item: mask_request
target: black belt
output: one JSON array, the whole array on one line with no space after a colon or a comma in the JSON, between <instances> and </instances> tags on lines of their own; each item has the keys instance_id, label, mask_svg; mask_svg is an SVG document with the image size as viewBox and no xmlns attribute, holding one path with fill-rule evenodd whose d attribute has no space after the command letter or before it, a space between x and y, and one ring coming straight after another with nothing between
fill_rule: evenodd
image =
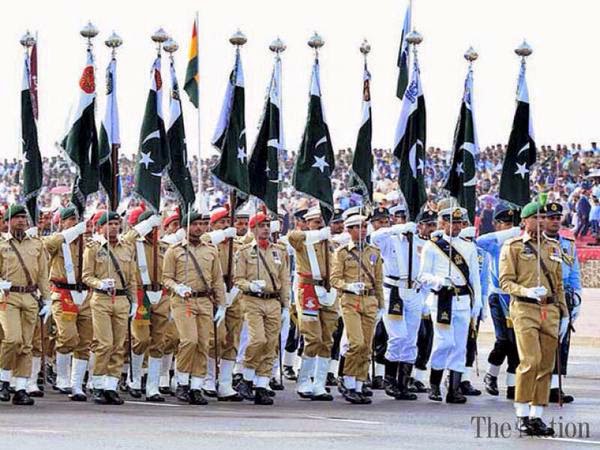
<instances>
[{"instance_id":1,"label":"black belt","mask_svg":"<svg viewBox=\"0 0 600 450\"><path fill-rule=\"evenodd\" d=\"M163 285L159 283L155 283L157 284L146 284L141 286L141 288L145 291L159 291L163 289Z\"/></svg>"},{"instance_id":2,"label":"black belt","mask_svg":"<svg viewBox=\"0 0 600 450\"><path fill-rule=\"evenodd\" d=\"M281 294L277 293L260 293L248 292L244 292L244 296L245 295L252 297L263 299L279 299Z\"/></svg>"},{"instance_id":3,"label":"black belt","mask_svg":"<svg viewBox=\"0 0 600 450\"><path fill-rule=\"evenodd\" d=\"M80 283L74 283L72 284L59 281L51 280L52 284L57 288L59 289L63 289L79 291L86 290L87 288L86 284Z\"/></svg>"},{"instance_id":4,"label":"black belt","mask_svg":"<svg viewBox=\"0 0 600 450\"><path fill-rule=\"evenodd\" d=\"M396 281L400 281L400 277L390 275L386 275L386 277Z\"/></svg>"},{"instance_id":5,"label":"black belt","mask_svg":"<svg viewBox=\"0 0 600 450\"><path fill-rule=\"evenodd\" d=\"M95 292L110 296L114 294L114 296L127 296L127 290L125 289L115 289L114 291L110 292L100 289L94 288Z\"/></svg>"},{"instance_id":6,"label":"black belt","mask_svg":"<svg viewBox=\"0 0 600 450\"><path fill-rule=\"evenodd\" d=\"M301 284L306 284L316 286L324 286L324 281L322 280L317 280L310 278L302 277L301 275L299 282Z\"/></svg>"},{"instance_id":7,"label":"black belt","mask_svg":"<svg viewBox=\"0 0 600 450\"><path fill-rule=\"evenodd\" d=\"M514 298L518 301L533 304L544 305L553 304L557 301L555 301L555 296L549 296L543 297L539 300L537 299L526 297L517 296Z\"/></svg>"},{"instance_id":8,"label":"black belt","mask_svg":"<svg viewBox=\"0 0 600 450\"><path fill-rule=\"evenodd\" d=\"M455 285L454 290L451 285L450 289L452 290L453 289L454 291L454 295L459 296L465 295L469 295L472 293L471 292L466 284L462 286L456 286ZM440 291L433 291L434 293L438 293Z\"/></svg>"},{"instance_id":9,"label":"black belt","mask_svg":"<svg viewBox=\"0 0 600 450\"><path fill-rule=\"evenodd\" d=\"M196 298L207 297L211 297L213 293L210 291L192 291L189 296L186 297L189 298Z\"/></svg>"},{"instance_id":10,"label":"black belt","mask_svg":"<svg viewBox=\"0 0 600 450\"><path fill-rule=\"evenodd\" d=\"M383 283L383 286L389 289L398 289L398 286L387 284L389 283ZM387 278L391 278L393 277L389 277Z\"/></svg>"},{"instance_id":11,"label":"black belt","mask_svg":"<svg viewBox=\"0 0 600 450\"><path fill-rule=\"evenodd\" d=\"M364 296L375 296L375 290L373 289L364 289L357 294L354 292L347 290L343 290L344 293L353 295Z\"/></svg>"},{"instance_id":12,"label":"black belt","mask_svg":"<svg viewBox=\"0 0 600 450\"><path fill-rule=\"evenodd\" d=\"M36 291L38 287L34 284L35 285L27 286L11 286L9 290L10 292L21 293L32 293Z\"/></svg>"}]
</instances>

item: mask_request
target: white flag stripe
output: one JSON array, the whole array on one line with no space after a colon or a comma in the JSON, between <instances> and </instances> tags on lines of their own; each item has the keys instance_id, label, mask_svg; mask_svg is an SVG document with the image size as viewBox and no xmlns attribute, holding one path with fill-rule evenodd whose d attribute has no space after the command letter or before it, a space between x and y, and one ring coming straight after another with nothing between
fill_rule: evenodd
<instances>
[{"instance_id":1,"label":"white flag stripe","mask_svg":"<svg viewBox=\"0 0 600 450\"><path fill-rule=\"evenodd\" d=\"M224 99L217 124L212 140L213 146L221 138L227 127L233 102L234 86L229 78L227 85ZM236 73L240 64L240 57L237 51L234 64L234 70ZM237 80L237 75L234 75Z\"/></svg>"},{"instance_id":2,"label":"white flag stripe","mask_svg":"<svg viewBox=\"0 0 600 450\"><path fill-rule=\"evenodd\" d=\"M172 62L170 65L171 88L170 103L170 109L169 122L168 129L170 129L176 121L181 115L181 101L178 95L174 97L173 92L178 90L176 71L175 67Z\"/></svg>"},{"instance_id":3,"label":"white flag stripe","mask_svg":"<svg viewBox=\"0 0 600 450\"><path fill-rule=\"evenodd\" d=\"M403 98L400 116L397 124L394 143L394 148L396 148L406 132L406 127L410 116L417 110L418 104L418 99L422 94L422 88L420 80L420 72L417 64L415 63L413 67L407 88Z\"/></svg>"}]
</instances>

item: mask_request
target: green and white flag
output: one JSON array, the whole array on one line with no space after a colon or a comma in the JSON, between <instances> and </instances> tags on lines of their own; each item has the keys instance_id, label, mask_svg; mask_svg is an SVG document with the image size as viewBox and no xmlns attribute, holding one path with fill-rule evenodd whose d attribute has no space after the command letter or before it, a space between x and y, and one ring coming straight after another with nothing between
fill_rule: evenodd
<instances>
[{"instance_id":1,"label":"green and white flag","mask_svg":"<svg viewBox=\"0 0 600 450\"><path fill-rule=\"evenodd\" d=\"M76 206L81 217L85 209L87 196L98 191L99 183L99 161L98 138L95 120L95 102L96 98L94 64L93 55L90 48L87 52L87 61L79 82L79 100L72 111L68 123L68 130L61 142L60 146L69 160L75 165L76 173L71 201Z\"/></svg>"},{"instance_id":2,"label":"green and white flag","mask_svg":"<svg viewBox=\"0 0 600 450\"><path fill-rule=\"evenodd\" d=\"M475 219L477 174L476 173L476 160L479 150L473 107L473 70L469 68L465 83L465 88L454 136L452 162L450 169L447 175L444 188L449 191L450 195L456 198L461 206L467 209L470 221L473 225Z\"/></svg>"},{"instance_id":3,"label":"green and white flag","mask_svg":"<svg viewBox=\"0 0 600 450\"><path fill-rule=\"evenodd\" d=\"M33 45L31 55L25 54L23 74L23 81L21 95L21 130L23 165L23 193L28 213L33 225L37 225L38 217L37 197L41 190L43 174L42 160L38 143L37 120L37 89L36 85L37 75L37 45Z\"/></svg>"},{"instance_id":4,"label":"green and white flag","mask_svg":"<svg viewBox=\"0 0 600 450\"><path fill-rule=\"evenodd\" d=\"M237 48L234 67L230 75L218 123L211 143L220 151L220 157L218 163L212 168L212 172L220 181L233 188L238 198L245 199L249 193L248 163L245 124L245 100L243 71L239 49Z\"/></svg>"},{"instance_id":5,"label":"green and white flag","mask_svg":"<svg viewBox=\"0 0 600 450\"><path fill-rule=\"evenodd\" d=\"M161 73L161 58L159 54L153 63L151 71L151 85L148 96L141 128L139 143L139 149L135 174L135 191L146 203L154 213L158 213L160 209L161 189L161 180L168 170L170 159L169 145L162 112L162 89L163 85Z\"/></svg>"},{"instance_id":6,"label":"green and white flag","mask_svg":"<svg viewBox=\"0 0 600 450\"><path fill-rule=\"evenodd\" d=\"M248 167L249 171L250 193L263 201L268 209L276 215L278 211L277 204L280 178L279 169L279 156L284 150L284 143L281 90L282 67L280 56L276 55L275 61L257 137L252 152Z\"/></svg>"},{"instance_id":7,"label":"green and white flag","mask_svg":"<svg viewBox=\"0 0 600 450\"><path fill-rule=\"evenodd\" d=\"M406 90L409 81L410 55L409 43L406 41L406 37L411 30L411 6L410 1L406 9L401 36L397 62L397 66L399 71L398 76L396 95L399 99L402 99Z\"/></svg>"},{"instance_id":8,"label":"green and white flag","mask_svg":"<svg viewBox=\"0 0 600 450\"><path fill-rule=\"evenodd\" d=\"M188 166L186 141L184 123L179 88L174 63L172 59L170 64L171 86L169 126L167 132L169 145L171 162L168 171L168 177L178 199L180 205L181 213L185 215L189 206L194 204L195 200L195 194L192 180Z\"/></svg>"},{"instance_id":9,"label":"green and white flag","mask_svg":"<svg viewBox=\"0 0 600 450\"><path fill-rule=\"evenodd\" d=\"M517 105L501 174L499 195L500 199L521 207L530 202L530 168L536 161L536 150L526 78L526 66L522 62L519 77L517 96Z\"/></svg>"},{"instance_id":10,"label":"green and white flag","mask_svg":"<svg viewBox=\"0 0 600 450\"><path fill-rule=\"evenodd\" d=\"M118 104L117 101L117 90L116 59L112 58L106 70L106 108L104 117L101 124L99 140L99 149L100 181L108 198L111 211L116 211L119 205L121 191L118 164L118 150L121 144L120 137Z\"/></svg>"},{"instance_id":11,"label":"green and white flag","mask_svg":"<svg viewBox=\"0 0 600 450\"><path fill-rule=\"evenodd\" d=\"M333 214L333 195L331 177L335 167L333 148L322 102L320 82L320 73L319 60L315 59L312 70L308 111L306 123L293 174L293 184L296 190L305 194L319 201L323 219L327 225Z\"/></svg>"},{"instance_id":12,"label":"green and white flag","mask_svg":"<svg viewBox=\"0 0 600 450\"><path fill-rule=\"evenodd\" d=\"M420 71L417 60L415 59L409 84L404 94L401 111L396 130L394 148L394 155L400 160L399 181L399 186L403 194L407 207L408 214L411 221L415 220L419 212L427 200L424 176L425 167L426 129L426 113L425 102L420 79Z\"/></svg>"},{"instance_id":13,"label":"green and white flag","mask_svg":"<svg viewBox=\"0 0 600 450\"><path fill-rule=\"evenodd\" d=\"M372 122L371 107L370 84L371 76L365 63L363 79L362 118L359 130L350 173L350 188L355 191L359 192L363 197L363 201L368 204L372 204L373 197L374 160L372 152Z\"/></svg>"}]
</instances>

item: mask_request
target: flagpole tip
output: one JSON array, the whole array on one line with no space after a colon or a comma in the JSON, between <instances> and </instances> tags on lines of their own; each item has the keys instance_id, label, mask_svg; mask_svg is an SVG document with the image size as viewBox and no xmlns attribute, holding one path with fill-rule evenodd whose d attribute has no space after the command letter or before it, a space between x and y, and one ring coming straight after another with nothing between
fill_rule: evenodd
<instances>
[{"instance_id":1,"label":"flagpole tip","mask_svg":"<svg viewBox=\"0 0 600 450\"><path fill-rule=\"evenodd\" d=\"M269 46L269 49L273 52L277 54L281 53L285 51L287 47L284 42L279 38L281 37L277 37Z\"/></svg>"},{"instance_id":2,"label":"flagpole tip","mask_svg":"<svg viewBox=\"0 0 600 450\"><path fill-rule=\"evenodd\" d=\"M179 46L177 42L171 38L168 39L168 40L164 42L163 47L163 49L171 55L178 50Z\"/></svg>"},{"instance_id":3,"label":"flagpole tip","mask_svg":"<svg viewBox=\"0 0 600 450\"><path fill-rule=\"evenodd\" d=\"M367 55L369 54L371 50L371 46L365 37L362 42L360 48L359 48L361 53L366 56Z\"/></svg>"},{"instance_id":4,"label":"flagpole tip","mask_svg":"<svg viewBox=\"0 0 600 450\"><path fill-rule=\"evenodd\" d=\"M417 31L416 30L412 30L405 38L408 43L412 45L417 46L421 44L423 40L423 36Z\"/></svg>"},{"instance_id":5,"label":"flagpole tip","mask_svg":"<svg viewBox=\"0 0 600 450\"><path fill-rule=\"evenodd\" d=\"M114 50L121 46L123 43L123 41L121 37L113 31L109 37L104 42L106 46Z\"/></svg>"},{"instance_id":6,"label":"flagpole tip","mask_svg":"<svg viewBox=\"0 0 600 450\"><path fill-rule=\"evenodd\" d=\"M477 60L479 56L479 55L471 45L466 52L465 51L464 58L470 63L471 63Z\"/></svg>"},{"instance_id":7,"label":"flagpole tip","mask_svg":"<svg viewBox=\"0 0 600 450\"><path fill-rule=\"evenodd\" d=\"M523 41L514 51L517 55L524 59L525 58L529 56L533 53L533 51L532 47L528 44L526 40L524 39Z\"/></svg>"},{"instance_id":8,"label":"flagpole tip","mask_svg":"<svg viewBox=\"0 0 600 450\"><path fill-rule=\"evenodd\" d=\"M27 30L25 34L21 37L20 42L21 45L26 48L30 48L34 46L36 42L36 40L34 36Z\"/></svg>"},{"instance_id":9,"label":"flagpole tip","mask_svg":"<svg viewBox=\"0 0 600 450\"><path fill-rule=\"evenodd\" d=\"M99 32L98 28L89 21L80 31L80 35L85 38L89 40L93 39L95 37L99 34Z\"/></svg>"},{"instance_id":10,"label":"flagpole tip","mask_svg":"<svg viewBox=\"0 0 600 450\"><path fill-rule=\"evenodd\" d=\"M322 47L324 46L325 42L321 36L315 31L308 41L308 46L317 51Z\"/></svg>"},{"instance_id":11,"label":"flagpole tip","mask_svg":"<svg viewBox=\"0 0 600 450\"><path fill-rule=\"evenodd\" d=\"M233 45L237 47L240 47L246 44L247 40L247 38L245 34L239 29L229 38L229 42Z\"/></svg>"}]
</instances>

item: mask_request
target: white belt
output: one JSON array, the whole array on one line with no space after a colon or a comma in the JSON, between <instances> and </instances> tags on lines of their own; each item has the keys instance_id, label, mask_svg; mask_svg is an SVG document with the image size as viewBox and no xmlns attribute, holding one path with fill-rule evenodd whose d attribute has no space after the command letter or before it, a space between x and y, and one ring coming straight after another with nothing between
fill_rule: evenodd
<instances>
[{"instance_id":1,"label":"white belt","mask_svg":"<svg viewBox=\"0 0 600 450\"><path fill-rule=\"evenodd\" d=\"M404 288L404 289L408 288L408 280L406 279L396 280L388 277L384 277L383 283L400 288ZM415 281L413 279L413 286L415 285Z\"/></svg>"}]
</instances>

